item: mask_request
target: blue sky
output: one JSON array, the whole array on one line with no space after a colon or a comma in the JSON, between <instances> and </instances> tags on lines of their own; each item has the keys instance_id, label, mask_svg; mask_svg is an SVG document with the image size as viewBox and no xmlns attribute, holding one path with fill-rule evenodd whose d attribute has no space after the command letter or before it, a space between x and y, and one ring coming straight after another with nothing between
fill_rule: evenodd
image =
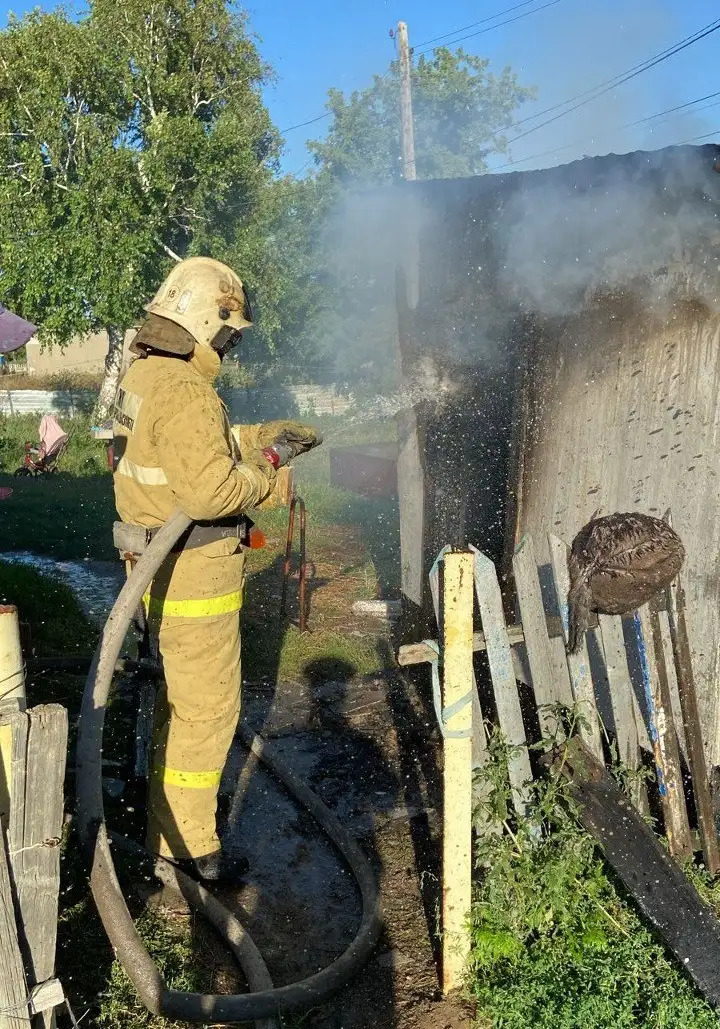
<instances>
[{"instance_id":1,"label":"blue sky","mask_svg":"<svg viewBox=\"0 0 720 1029\"><path fill-rule=\"evenodd\" d=\"M390 0L310 0L304 4L287 0L250 0L246 6L264 58L274 67L278 81L265 94L274 119L280 130L322 114L328 88L336 87L346 92L368 85L374 72L384 72L395 51L388 32L401 18L409 23L411 43L419 47L426 40L463 27L516 4L519 0ZM510 64L522 83L537 87L538 100L521 111L523 118L612 78L719 18L720 12L711 0L560 0L545 10L464 41L463 47L490 59L493 71ZM518 169L548 166L589 154L658 148L720 129L720 96L660 119L625 128L628 124L720 90L717 72L720 30L616 90L545 127L534 131L512 146L512 156ZM299 172L308 161L306 139L321 136L325 121L288 133L283 165L286 171ZM4 22L10 9L20 14L34 4L1 2L0 21ZM534 0L538 8L549 0ZM533 128L536 122L530 121L522 129Z\"/></svg>"}]
</instances>

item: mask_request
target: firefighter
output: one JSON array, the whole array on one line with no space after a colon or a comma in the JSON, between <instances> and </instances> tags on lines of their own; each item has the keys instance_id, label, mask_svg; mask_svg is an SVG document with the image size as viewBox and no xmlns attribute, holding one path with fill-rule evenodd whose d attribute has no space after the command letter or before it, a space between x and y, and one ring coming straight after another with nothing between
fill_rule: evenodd
<instances>
[{"instance_id":1,"label":"firefighter","mask_svg":"<svg viewBox=\"0 0 720 1029\"><path fill-rule=\"evenodd\" d=\"M138 555L174 509L179 508L196 521L166 560L144 598L144 612L160 651L165 678L156 703L148 800L147 847L151 852L170 859L203 880L234 881L248 868L245 858L233 858L222 849L216 827L216 807L221 776L240 713L240 611L242 604L245 556L250 523L246 513L271 495L278 468L322 441L311 427L289 422L265 423L255 434L257 446L240 454L222 402L212 386L224 358L253 321L244 284L230 268L210 258L197 257L178 262L146 308L147 316L129 348L137 356L119 385L114 408L114 491L120 522L115 522L115 542L122 555Z\"/></svg>"}]
</instances>

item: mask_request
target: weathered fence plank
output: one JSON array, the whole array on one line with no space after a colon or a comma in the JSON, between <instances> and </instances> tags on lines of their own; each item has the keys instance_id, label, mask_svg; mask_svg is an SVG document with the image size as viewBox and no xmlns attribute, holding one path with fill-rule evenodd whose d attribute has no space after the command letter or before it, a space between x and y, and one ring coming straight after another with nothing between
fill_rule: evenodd
<instances>
[{"instance_id":1,"label":"weathered fence plank","mask_svg":"<svg viewBox=\"0 0 720 1029\"><path fill-rule=\"evenodd\" d=\"M30 1019L27 1001L28 992L17 935L9 870L6 847L6 832L0 825L0 1029L30 1029Z\"/></svg>"},{"instance_id":2,"label":"weathered fence plank","mask_svg":"<svg viewBox=\"0 0 720 1029\"><path fill-rule=\"evenodd\" d=\"M590 662L586 643L584 639L578 654L566 654L568 668L574 699L582 719L579 733L591 751L599 760L603 760L603 751L599 717L590 666ZM565 543L552 533L548 533L548 541L558 606L563 627L565 645L569 639L569 617L568 596L570 581L567 562L569 549Z\"/></svg>"},{"instance_id":3,"label":"weathered fence plank","mask_svg":"<svg viewBox=\"0 0 720 1029\"><path fill-rule=\"evenodd\" d=\"M22 930L21 939L24 946L28 976L33 986L51 978L54 974L60 867L60 846L64 811L63 790L67 745L68 724L66 709L59 705L51 704L33 708L28 713L30 723L27 747L24 824L21 846L12 848L11 858ZM37 1025L51 1025L52 1011L36 1015ZM14 797L20 792L13 787Z\"/></svg>"},{"instance_id":4,"label":"weathered fence plank","mask_svg":"<svg viewBox=\"0 0 720 1029\"><path fill-rule=\"evenodd\" d=\"M672 716L662 643L657 616L646 605L635 614L635 624L643 679L650 721L650 734L656 764L659 788L669 846L672 855L682 860L692 857L692 844L682 782L677 741Z\"/></svg>"},{"instance_id":5,"label":"weathered fence plank","mask_svg":"<svg viewBox=\"0 0 720 1029\"><path fill-rule=\"evenodd\" d=\"M467 921L472 899L472 769L471 764L473 707L469 693L475 689L472 659L473 603L473 556L469 553L446 553L444 560L443 705L445 711L444 770L443 895L443 948L442 971L443 991L447 993L461 986L464 980L469 946Z\"/></svg>"},{"instance_id":6,"label":"weathered fence plank","mask_svg":"<svg viewBox=\"0 0 720 1029\"><path fill-rule=\"evenodd\" d=\"M434 653L425 641L417 643L405 644L398 648L398 665L405 666L423 663L433 660ZM563 633L561 618L551 616L546 618L547 635L551 639L562 637ZM514 647L518 644L524 642L525 637L522 625L507 625L507 633L510 644ZM484 651L486 647L485 636L483 632L474 632L473 637L473 650L477 652ZM592 617L590 623L590 627L598 627L597 617Z\"/></svg>"},{"instance_id":7,"label":"weathered fence plank","mask_svg":"<svg viewBox=\"0 0 720 1029\"><path fill-rule=\"evenodd\" d=\"M720 850L711 797L692 664L690 647L685 618L685 599L679 575L667 592L667 610L685 733L688 762L691 774L700 830L705 866L712 875L716 875L720 869Z\"/></svg>"},{"instance_id":8,"label":"weathered fence plank","mask_svg":"<svg viewBox=\"0 0 720 1029\"><path fill-rule=\"evenodd\" d=\"M526 736L503 609L502 595L494 563L485 555L471 547L474 557L475 583L477 600L485 639L499 725L511 750L508 762L508 773L516 811L521 816L527 814L530 797L529 784L532 779Z\"/></svg>"},{"instance_id":9,"label":"weathered fence plank","mask_svg":"<svg viewBox=\"0 0 720 1029\"><path fill-rule=\"evenodd\" d=\"M532 537L526 535L519 544L513 557L513 569L517 594L536 703L538 708L541 728L545 736L553 735L557 722L546 708L559 702L568 706L572 706L572 695L566 695L563 687L559 688L554 674L544 608L538 576L538 569Z\"/></svg>"},{"instance_id":10,"label":"weathered fence plank","mask_svg":"<svg viewBox=\"0 0 720 1029\"><path fill-rule=\"evenodd\" d=\"M636 772L641 766L641 740L645 740L647 734L627 663L627 656L621 617L602 615L600 619L600 639L609 687L615 730L618 760L631 771ZM645 815L649 812L647 791L643 782L638 781L633 788L631 796L636 807ZM648 748L651 743L647 737Z\"/></svg>"}]
</instances>

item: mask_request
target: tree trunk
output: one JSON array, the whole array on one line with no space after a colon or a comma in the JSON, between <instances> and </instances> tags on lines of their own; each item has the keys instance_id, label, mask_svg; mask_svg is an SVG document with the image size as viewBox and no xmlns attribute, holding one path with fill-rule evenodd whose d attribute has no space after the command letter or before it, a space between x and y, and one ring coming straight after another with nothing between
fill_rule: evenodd
<instances>
[{"instance_id":1,"label":"tree trunk","mask_svg":"<svg viewBox=\"0 0 720 1029\"><path fill-rule=\"evenodd\" d=\"M108 327L107 331L109 343L105 364L104 376L95 411L95 417L98 422L102 422L109 417L118 387L122 369L124 350L124 332L114 327Z\"/></svg>"}]
</instances>

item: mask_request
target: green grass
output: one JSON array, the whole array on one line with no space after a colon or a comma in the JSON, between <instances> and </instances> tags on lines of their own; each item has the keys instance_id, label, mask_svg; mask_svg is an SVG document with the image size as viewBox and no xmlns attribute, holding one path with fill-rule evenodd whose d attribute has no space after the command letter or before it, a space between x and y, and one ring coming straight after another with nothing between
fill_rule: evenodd
<instances>
[{"instance_id":1,"label":"green grass","mask_svg":"<svg viewBox=\"0 0 720 1029\"><path fill-rule=\"evenodd\" d=\"M74 476L87 476L108 475L106 446L103 442L94 440L90 435L92 420L89 416L66 417L59 415L58 420L70 437L69 445L60 462L60 469ZM23 464L25 441L38 442L39 415L0 415L0 472L11 473Z\"/></svg>"},{"instance_id":2,"label":"green grass","mask_svg":"<svg viewBox=\"0 0 720 1029\"><path fill-rule=\"evenodd\" d=\"M74 595L68 586L58 578L43 575L26 566L0 561L0 603L17 605L22 620L30 625L35 652L39 655L62 654L82 654L91 652L94 648L98 633L88 623Z\"/></svg>"},{"instance_id":3,"label":"green grass","mask_svg":"<svg viewBox=\"0 0 720 1029\"><path fill-rule=\"evenodd\" d=\"M112 525L115 515L111 475L75 476L59 473L47 480L15 479L0 475L0 485L9 485L15 491L9 499L0 501L3 535L1 548L6 551L29 550L59 559L84 559L115 560L116 554L112 545Z\"/></svg>"},{"instance_id":4,"label":"green grass","mask_svg":"<svg viewBox=\"0 0 720 1029\"><path fill-rule=\"evenodd\" d=\"M720 1029L720 1018L706 1004L638 914L632 902L617 885L594 844L576 819L564 782L554 779L538 783L532 817L513 827L512 835L502 831L509 800L504 779L505 749L495 740L488 775L494 790L493 815L501 831L483 838L477 854L481 875L471 914L472 950L468 987L478 1004L478 1026L512 1029L641 1029ZM720 905L720 886L704 886L708 901ZM537 843L532 836L532 825L540 821L548 830Z\"/></svg>"},{"instance_id":5,"label":"green grass","mask_svg":"<svg viewBox=\"0 0 720 1029\"><path fill-rule=\"evenodd\" d=\"M376 673L383 663L374 638L356 638L331 630L313 628L312 632L301 635L297 626L286 626L278 631L274 625L246 618L242 624L242 646L243 678L251 682L270 680L292 681L317 675L326 680L339 680Z\"/></svg>"}]
</instances>

